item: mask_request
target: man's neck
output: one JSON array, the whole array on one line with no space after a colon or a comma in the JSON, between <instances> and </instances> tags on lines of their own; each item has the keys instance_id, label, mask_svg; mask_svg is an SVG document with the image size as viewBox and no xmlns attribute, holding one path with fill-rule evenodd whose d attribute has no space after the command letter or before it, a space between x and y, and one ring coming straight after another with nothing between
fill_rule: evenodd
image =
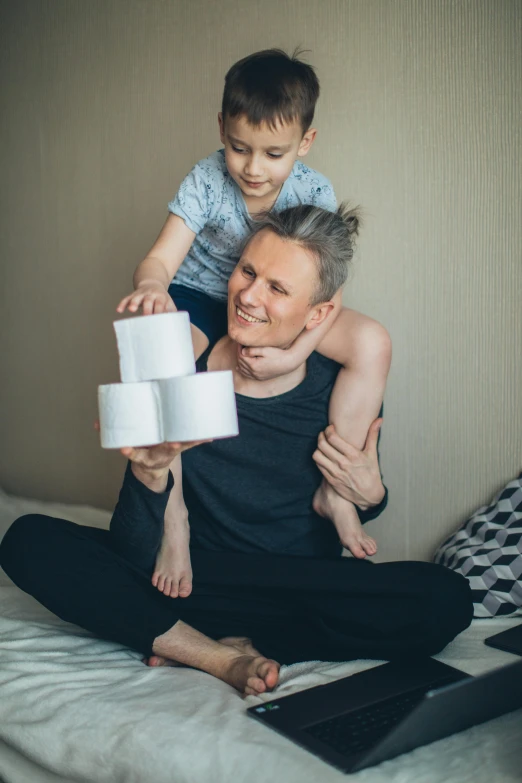
<instances>
[{"instance_id":1,"label":"man's neck","mask_svg":"<svg viewBox=\"0 0 522 783\"><path fill-rule=\"evenodd\" d=\"M232 370L234 378L234 386L236 393L255 398L265 398L277 396L293 389L303 381L306 375L306 362L290 373L266 381L262 381L246 378L237 370L238 358L238 344L225 335L212 350L208 358L207 367L209 371Z\"/></svg>"}]
</instances>

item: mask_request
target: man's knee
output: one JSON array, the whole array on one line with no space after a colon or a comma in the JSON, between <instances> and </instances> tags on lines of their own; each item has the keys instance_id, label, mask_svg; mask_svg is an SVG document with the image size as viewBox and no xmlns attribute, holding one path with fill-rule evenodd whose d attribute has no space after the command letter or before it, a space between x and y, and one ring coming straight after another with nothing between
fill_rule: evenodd
<instances>
[{"instance_id":1,"label":"man's knee","mask_svg":"<svg viewBox=\"0 0 522 783\"><path fill-rule=\"evenodd\" d=\"M440 651L453 639L470 625L473 615L473 604L469 582L465 577L438 564L427 563L426 575L428 575L426 594L427 601L426 610L426 619L433 644L432 654Z\"/></svg>"},{"instance_id":2,"label":"man's knee","mask_svg":"<svg viewBox=\"0 0 522 783\"><path fill-rule=\"evenodd\" d=\"M0 565L11 579L18 584L23 581L26 574L34 573L35 568L35 561L46 559L42 547L42 540L46 537L45 533L53 519L39 514L28 514L20 517L13 522L7 531L0 544Z\"/></svg>"}]
</instances>

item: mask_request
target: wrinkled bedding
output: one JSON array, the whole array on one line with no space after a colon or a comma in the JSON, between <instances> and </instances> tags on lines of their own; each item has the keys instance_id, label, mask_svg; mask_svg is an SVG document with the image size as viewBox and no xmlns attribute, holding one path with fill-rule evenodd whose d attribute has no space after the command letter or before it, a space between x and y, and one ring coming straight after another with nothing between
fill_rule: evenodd
<instances>
[{"instance_id":1,"label":"wrinkled bedding","mask_svg":"<svg viewBox=\"0 0 522 783\"><path fill-rule=\"evenodd\" d=\"M147 669L134 651L96 639L81 629L64 623L17 589L0 571L0 779L8 783L56 783L83 781L91 783L228 783L232 781L255 783L332 783L348 777L244 715L246 707L261 700L256 697L241 698L231 687L201 672L184 668ZM349 777L362 783L511 783L522 781L522 709ZM482 638L521 621L510 619L477 620L437 657L473 675L518 659L514 656L485 646ZM376 664L373 660L339 664L308 662L283 668L278 694L282 695L339 678ZM56 515L104 528L110 516L105 512L76 506L60 506L9 497L0 492L0 538L15 516L34 511Z\"/></svg>"}]
</instances>

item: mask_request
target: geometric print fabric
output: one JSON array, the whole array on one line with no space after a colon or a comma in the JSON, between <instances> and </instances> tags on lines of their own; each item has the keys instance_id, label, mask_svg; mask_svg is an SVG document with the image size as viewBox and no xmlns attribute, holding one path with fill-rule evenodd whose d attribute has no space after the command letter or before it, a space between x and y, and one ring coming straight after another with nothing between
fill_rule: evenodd
<instances>
[{"instance_id":1,"label":"geometric print fabric","mask_svg":"<svg viewBox=\"0 0 522 783\"><path fill-rule=\"evenodd\" d=\"M493 499L490 505L479 508L467 522L440 546L434 556L435 561L464 575L469 581L472 591L474 606L474 616L482 618L522 613L522 474L511 482Z\"/></svg>"}]
</instances>

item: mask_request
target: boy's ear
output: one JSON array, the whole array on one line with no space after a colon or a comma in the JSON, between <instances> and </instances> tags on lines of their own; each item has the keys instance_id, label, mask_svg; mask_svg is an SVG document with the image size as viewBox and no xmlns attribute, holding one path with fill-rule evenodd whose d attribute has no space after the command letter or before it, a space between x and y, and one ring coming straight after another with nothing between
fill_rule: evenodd
<instances>
[{"instance_id":1,"label":"boy's ear","mask_svg":"<svg viewBox=\"0 0 522 783\"><path fill-rule=\"evenodd\" d=\"M313 307L308 321L305 326L305 330L313 330L323 323L324 321L334 308L335 306L334 301L329 301L317 305Z\"/></svg>"},{"instance_id":2,"label":"boy's ear","mask_svg":"<svg viewBox=\"0 0 522 783\"><path fill-rule=\"evenodd\" d=\"M309 128L303 136L297 153L298 157L304 157L309 151L315 139L317 132L316 128Z\"/></svg>"},{"instance_id":3,"label":"boy's ear","mask_svg":"<svg viewBox=\"0 0 522 783\"><path fill-rule=\"evenodd\" d=\"M225 143L225 135L224 122L222 112L218 112L218 119L220 134L220 139L223 144Z\"/></svg>"}]
</instances>

